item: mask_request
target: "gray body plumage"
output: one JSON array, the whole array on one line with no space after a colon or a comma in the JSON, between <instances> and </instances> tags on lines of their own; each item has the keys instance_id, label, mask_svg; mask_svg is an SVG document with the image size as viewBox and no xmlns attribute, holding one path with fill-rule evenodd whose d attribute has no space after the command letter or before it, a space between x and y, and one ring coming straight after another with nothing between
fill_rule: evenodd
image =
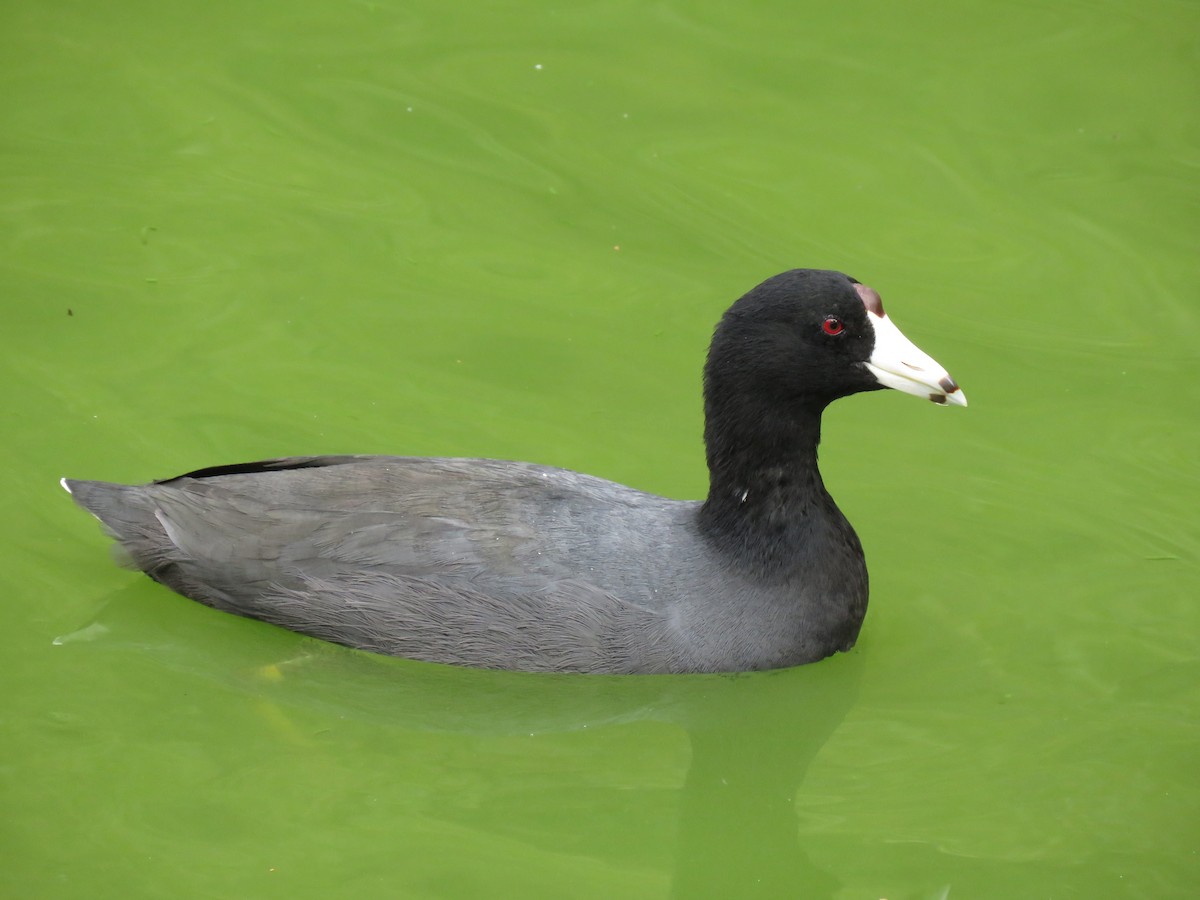
<instances>
[{"instance_id":1,"label":"gray body plumage","mask_svg":"<svg viewBox=\"0 0 1200 900\"><path fill-rule=\"evenodd\" d=\"M326 457L272 461L262 471L181 478L139 486L67 480L73 498L100 518L140 569L180 593L213 607L361 649L430 661L534 671L633 672L733 671L800 664L828 655L828 630L845 631L846 622L824 622L821 609L846 605L805 595L832 587L779 576L765 580L714 547L698 526L700 502L672 501L580 473L530 464L489 460L385 457ZM865 607L866 573L858 553L860 578L851 582L862 598L849 604L857 621Z\"/></svg>"}]
</instances>

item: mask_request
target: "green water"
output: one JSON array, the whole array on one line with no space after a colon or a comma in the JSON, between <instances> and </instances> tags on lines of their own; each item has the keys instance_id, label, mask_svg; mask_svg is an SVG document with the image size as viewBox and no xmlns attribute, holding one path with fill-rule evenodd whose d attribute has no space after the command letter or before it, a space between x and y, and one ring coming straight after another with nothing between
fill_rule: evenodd
<instances>
[{"instance_id":1,"label":"green water","mask_svg":"<svg viewBox=\"0 0 1200 900\"><path fill-rule=\"evenodd\" d=\"M0 11L0 308L4 410L0 894L6 897L649 897L1009 898L1192 897L1200 889L1198 475L1198 6L1187 2L830 4L696 2L458 5L435 3L17 3ZM872 572L872 604L858 649L810 668L730 678L545 678L379 660L202 608L109 563L100 531L57 487L60 475L139 481L218 463L316 451L495 456L567 466L675 497L704 494L698 373L711 326L727 304L762 278L795 265L840 268L880 290L893 318L963 384L972 407L946 411L890 391L843 401L826 417L825 479L863 538Z\"/></svg>"}]
</instances>

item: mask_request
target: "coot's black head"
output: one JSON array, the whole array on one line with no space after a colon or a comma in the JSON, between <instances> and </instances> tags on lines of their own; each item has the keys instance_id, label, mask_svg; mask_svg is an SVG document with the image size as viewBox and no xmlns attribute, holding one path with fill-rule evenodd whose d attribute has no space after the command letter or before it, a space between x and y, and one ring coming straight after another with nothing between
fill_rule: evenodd
<instances>
[{"instance_id":1,"label":"coot's black head","mask_svg":"<svg viewBox=\"0 0 1200 900\"><path fill-rule=\"evenodd\" d=\"M852 590L865 605L865 573L859 542L825 490L816 464L822 411L831 401L854 393L890 387L942 403L966 404L965 397L943 368L904 337L885 313L878 293L841 272L796 269L768 279L735 302L717 325L705 369L705 439L711 486L701 514L702 528L729 551L731 559L747 561L756 572L791 573L802 569L808 583L840 584L861 576L861 584Z\"/></svg>"},{"instance_id":2,"label":"coot's black head","mask_svg":"<svg viewBox=\"0 0 1200 900\"><path fill-rule=\"evenodd\" d=\"M744 404L785 415L791 408L818 411L835 399L859 392L892 387L942 403L966 404L965 397L942 367L908 341L886 315L878 293L845 274L834 271L795 269L766 280L734 303L716 327L705 370L705 390L711 413L728 404Z\"/></svg>"}]
</instances>

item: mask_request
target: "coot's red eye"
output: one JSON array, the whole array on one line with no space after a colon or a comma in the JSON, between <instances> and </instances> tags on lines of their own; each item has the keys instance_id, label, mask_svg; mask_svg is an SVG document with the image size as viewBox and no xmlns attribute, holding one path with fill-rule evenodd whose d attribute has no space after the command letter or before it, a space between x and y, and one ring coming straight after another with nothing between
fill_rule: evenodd
<instances>
[{"instance_id":1,"label":"coot's red eye","mask_svg":"<svg viewBox=\"0 0 1200 900\"><path fill-rule=\"evenodd\" d=\"M823 330L827 335L834 336L841 334L844 329L844 325L841 319L834 316L829 316L825 318L822 326Z\"/></svg>"}]
</instances>

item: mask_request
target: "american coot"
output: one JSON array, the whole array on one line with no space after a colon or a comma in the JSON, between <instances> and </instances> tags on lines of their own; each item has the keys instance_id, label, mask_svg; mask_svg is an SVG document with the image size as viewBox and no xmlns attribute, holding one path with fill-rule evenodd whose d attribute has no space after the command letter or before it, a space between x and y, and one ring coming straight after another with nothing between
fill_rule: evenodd
<instances>
[{"instance_id":1,"label":"american coot","mask_svg":"<svg viewBox=\"0 0 1200 900\"><path fill-rule=\"evenodd\" d=\"M299 457L215 467L140 486L63 479L75 501L95 515L139 567L158 582L209 606L364 650L436 662L515 670L605 673L725 672L783 667L815 661L854 644L867 607L868 579L861 542L824 487L816 462L822 411L834 399L887 386L943 404L967 405L964 395L944 369L905 338L886 315L877 292L838 271L792 270L764 281L732 305L715 329L704 372L705 434L710 487L705 501L673 501L573 471L508 461L360 456Z\"/></svg>"}]
</instances>

